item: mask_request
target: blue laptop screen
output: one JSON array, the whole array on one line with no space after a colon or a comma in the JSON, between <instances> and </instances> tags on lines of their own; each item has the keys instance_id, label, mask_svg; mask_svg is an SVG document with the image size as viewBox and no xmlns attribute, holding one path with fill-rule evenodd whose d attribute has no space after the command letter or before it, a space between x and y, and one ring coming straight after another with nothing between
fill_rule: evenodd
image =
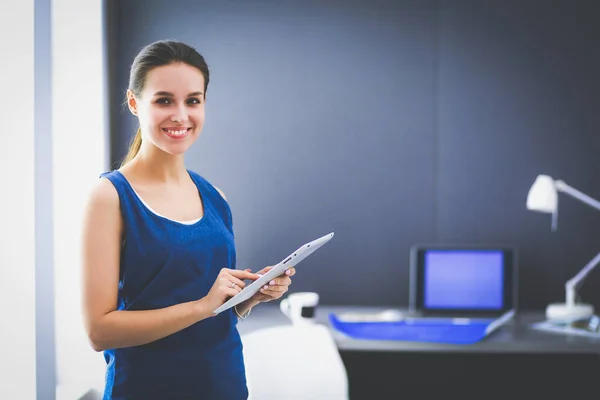
<instances>
[{"instance_id":1,"label":"blue laptop screen","mask_svg":"<svg viewBox=\"0 0 600 400\"><path fill-rule=\"evenodd\" d=\"M480 251L474 250L464 251L430 250L425 253L424 266L424 308L432 309L501 309L503 305L503 264L503 251Z\"/></svg>"}]
</instances>

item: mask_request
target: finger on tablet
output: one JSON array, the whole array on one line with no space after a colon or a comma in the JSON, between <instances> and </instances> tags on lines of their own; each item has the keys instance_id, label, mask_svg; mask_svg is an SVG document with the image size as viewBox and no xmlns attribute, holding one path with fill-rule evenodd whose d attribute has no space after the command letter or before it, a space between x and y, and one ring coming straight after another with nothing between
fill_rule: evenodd
<instances>
[{"instance_id":1,"label":"finger on tablet","mask_svg":"<svg viewBox=\"0 0 600 400\"><path fill-rule=\"evenodd\" d=\"M259 278L259 276L246 270L230 270L230 274L235 277L242 280L246 279L255 280Z\"/></svg>"}]
</instances>

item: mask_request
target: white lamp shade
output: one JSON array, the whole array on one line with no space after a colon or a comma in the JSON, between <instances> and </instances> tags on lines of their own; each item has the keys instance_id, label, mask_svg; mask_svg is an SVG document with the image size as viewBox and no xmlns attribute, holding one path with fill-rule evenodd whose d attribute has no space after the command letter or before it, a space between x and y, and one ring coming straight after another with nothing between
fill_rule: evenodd
<instances>
[{"instance_id":1,"label":"white lamp shade","mask_svg":"<svg viewBox=\"0 0 600 400\"><path fill-rule=\"evenodd\" d=\"M534 211L549 213L556 213L558 202L558 194L556 189L554 180L549 175L538 175L535 181L528 192L527 201L527 209Z\"/></svg>"}]
</instances>

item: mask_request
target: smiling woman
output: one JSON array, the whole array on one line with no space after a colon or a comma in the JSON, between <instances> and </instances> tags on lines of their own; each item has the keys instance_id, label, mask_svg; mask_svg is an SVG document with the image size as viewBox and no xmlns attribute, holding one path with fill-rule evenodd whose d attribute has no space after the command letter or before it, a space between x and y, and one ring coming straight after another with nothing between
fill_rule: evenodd
<instances>
[{"instance_id":1,"label":"smiling woman","mask_svg":"<svg viewBox=\"0 0 600 400\"><path fill-rule=\"evenodd\" d=\"M173 42L162 42L162 46L155 44L144 48L133 62L127 94L127 102L131 112L139 118L140 125L134 137L129 151L121 165L125 165L136 156L141 146L144 132L148 135L146 139L164 151L171 152L160 146L162 140L155 133L158 124L163 124L160 130L173 139L180 139L194 133L193 140L185 142L185 146L174 151L183 152L189 148L203 127L204 121L204 103L209 82L209 69L203 57L193 49L186 46L179 46ZM195 91L187 93L165 88L175 88L181 91L189 87L197 87ZM189 126L183 126L183 119Z\"/></svg>"},{"instance_id":2,"label":"smiling woman","mask_svg":"<svg viewBox=\"0 0 600 400\"><path fill-rule=\"evenodd\" d=\"M140 128L136 135L154 147L170 154L182 154L189 148L199 135L204 123L204 105L206 86L205 82L208 78L208 70L202 59L201 69L196 67L180 62L154 68L148 72L141 88L136 76L127 93L128 104L131 112L139 118ZM190 93L185 91L186 87L195 88L202 88L203 91L197 90ZM159 88L174 88L166 91ZM129 156L133 159L134 153Z\"/></svg>"},{"instance_id":3,"label":"smiling woman","mask_svg":"<svg viewBox=\"0 0 600 400\"><path fill-rule=\"evenodd\" d=\"M140 123L128 154L119 169L102 174L87 203L83 235L84 324L92 349L103 352L108 365L103 399L178 399L183 398L246 399L248 395L241 341L236 326L239 318L246 318L251 308L262 302L280 298L290 285L293 268L271 281L252 297L225 312L214 314L215 310L245 287L245 280L254 281L271 268L267 267L256 273L236 269L236 255L231 211L223 193L201 176L185 167L184 155L200 135L204 126L206 93L209 81L209 72L204 58L191 46L175 41L158 41L143 48L132 64L127 100L128 108Z\"/></svg>"}]
</instances>

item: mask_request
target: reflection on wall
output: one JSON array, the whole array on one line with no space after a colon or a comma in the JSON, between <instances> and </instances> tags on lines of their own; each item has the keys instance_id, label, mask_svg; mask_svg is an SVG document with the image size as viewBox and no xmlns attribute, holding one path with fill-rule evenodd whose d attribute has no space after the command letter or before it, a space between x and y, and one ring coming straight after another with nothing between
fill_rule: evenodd
<instances>
[{"instance_id":1,"label":"reflection on wall","mask_svg":"<svg viewBox=\"0 0 600 400\"><path fill-rule=\"evenodd\" d=\"M101 385L104 377L104 361L102 355L93 351L88 343L82 322L81 301L81 238L82 216L88 193L96 182L100 173L106 169L106 148L104 78L102 0L80 2L73 0L54 0L52 6L53 84L52 95L53 169L55 300L55 318L58 400L76 399L91 387Z\"/></svg>"}]
</instances>

